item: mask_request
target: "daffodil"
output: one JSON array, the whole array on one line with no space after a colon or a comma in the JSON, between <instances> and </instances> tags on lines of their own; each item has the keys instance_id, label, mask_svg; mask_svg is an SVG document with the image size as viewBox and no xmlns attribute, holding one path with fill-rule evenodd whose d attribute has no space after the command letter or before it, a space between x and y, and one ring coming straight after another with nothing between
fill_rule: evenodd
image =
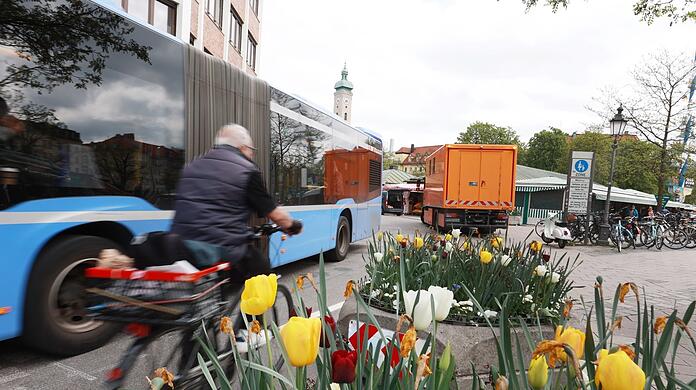
<instances>
[{"instance_id":1,"label":"daffodil","mask_svg":"<svg viewBox=\"0 0 696 390\"><path fill-rule=\"evenodd\" d=\"M398 233L395 237L395 238L397 242L397 243L401 243L404 238L404 236L402 234Z\"/></svg>"},{"instance_id":2,"label":"daffodil","mask_svg":"<svg viewBox=\"0 0 696 390\"><path fill-rule=\"evenodd\" d=\"M502 246L503 242L503 238L499 237L496 236L491 239L491 244L493 248L498 249Z\"/></svg>"},{"instance_id":3,"label":"daffodil","mask_svg":"<svg viewBox=\"0 0 696 390\"><path fill-rule=\"evenodd\" d=\"M534 390L538 390L543 389L546 385L548 381L548 366L545 355L542 354L537 357L532 359L529 366L528 374L528 378L529 384Z\"/></svg>"},{"instance_id":4,"label":"daffodil","mask_svg":"<svg viewBox=\"0 0 696 390\"><path fill-rule=\"evenodd\" d=\"M485 250L481 250L479 254L480 259L481 263L486 264L490 263L492 259L492 253Z\"/></svg>"},{"instance_id":5,"label":"daffodil","mask_svg":"<svg viewBox=\"0 0 696 390\"><path fill-rule=\"evenodd\" d=\"M645 374L641 368L633 362L627 354L622 349L610 354L605 350L601 350L599 356L595 377L595 383L598 389L600 385L603 390L642 390L645 386L646 379Z\"/></svg>"},{"instance_id":6,"label":"daffodil","mask_svg":"<svg viewBox=\"0 0 696 390\"><path fill-rule=\"evenodd\" d=\"M500 260L500 264L505 267L506 266L511 262L512 258L508 255L505 255L505 254L501 256Z\"/></svg>"},{"instance_id":7,"label":"daffodil","mask_svg":"<svg viewBox=\"0 0 696 390\"><path fill-rule=\"evenodd\" d=\"M448 233L448 234L445 235L445 240L447 241L451 241L453 237L453 235Z\"/></svg>"},{"instance_id":8,"label":"daffodil","mask_svg":"<svg viewBox=\"0 0 696 390\"><path fill-rule=\"evenodd\" d=\"M373 255L376 261L379 262L383 259L383 253L379 252L374 252L374 254Z\"/></svg>"},{"instance_id":9,"label":"daffodil","mask_svg":"<svg viewBox=\"0 0 696 390\"><path fill-rule=\"evenodd\" d=\"M419 249L423 247L424 243L424 242L423 238L419 237L415 237L413 241L413 245L415 249Z\"/></svg>"},{"instance_id":10,"label":"daffodil","mask_svg":"<svg viewBox=\"0 0 696 390\"><path fill-rule=\"evenodd\" d=\"M272 274L268 275L259 275L246 280L243 292L242 292L240 308L243 313L251 315L261 315L274 305L277 291L277 275Z\"/></svg>"},{"instance_id":11,"label":"daffodil","mask_svg":"<svg viewBox=\"0 0 696 390\"><path fill-rule=\"evenodd\" d=\"M530 248L533 252L537 253L542 249L543 245L541 242L537 241L532 241L530 244Z\"/></svg>"},{"instance_id":12,"label":"daffodil","mask_svg":"<svg viewBox=\"0 0 696 390\"><path fill-rule=\"evenodd\" d=\"M314 363L318 354L321 332L321 320L318 318L313 318L291 317L287 323L281 330L281 338L291 364L295 367L302 367Z\"/></svg>"}]
</instances>

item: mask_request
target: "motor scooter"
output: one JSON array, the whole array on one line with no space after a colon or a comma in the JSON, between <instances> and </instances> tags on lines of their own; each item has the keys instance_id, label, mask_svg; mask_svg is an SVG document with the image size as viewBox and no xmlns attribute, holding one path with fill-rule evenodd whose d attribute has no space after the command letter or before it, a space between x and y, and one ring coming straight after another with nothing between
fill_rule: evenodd
<instances>
[{"instance_id":1,"label":"motor scooter","mask_svg":"<svg viewBox=\"0 0 696 390\"><path fill-rule=\"evenodd\" d=\"M551 214L544 220L544 229L541 236L542 240L546 243L549 244L555 241L558 243L559 248L564 248L568 242L572 240L572 237L569 229L565 225L565 223L558 222L558 217L559 213Z\"/></svg>"}]
</instances>

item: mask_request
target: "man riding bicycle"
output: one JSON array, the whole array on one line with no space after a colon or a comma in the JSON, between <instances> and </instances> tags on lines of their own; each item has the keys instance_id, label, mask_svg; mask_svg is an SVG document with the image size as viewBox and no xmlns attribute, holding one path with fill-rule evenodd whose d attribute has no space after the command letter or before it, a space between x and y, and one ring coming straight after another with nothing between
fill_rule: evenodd
<instances>
[{"instance_id":1,"label":"man riding bicycle","mask_svg":"<svg viewBox=\"0 0 696 390\"><path fill-rule=\"evenodd\" d=\"M261 172L252 160L255 150L249 131L241 125L229 124L219 129L215 141L215 145L209 152L187 165L183 170L177 188L174 217L171 232L179 235L186 242L188 249L198 254L207 252L212 261L221 259L231 262L237 274L243 280L252 276L268 272L270 268L270 260L251 244L253 233L248 224L252 210L260 217L268 217L288 234L299 234L303 226L298 221L294 221L286 211L276 205L265 187Z\"/></svg>"}]
</instances>

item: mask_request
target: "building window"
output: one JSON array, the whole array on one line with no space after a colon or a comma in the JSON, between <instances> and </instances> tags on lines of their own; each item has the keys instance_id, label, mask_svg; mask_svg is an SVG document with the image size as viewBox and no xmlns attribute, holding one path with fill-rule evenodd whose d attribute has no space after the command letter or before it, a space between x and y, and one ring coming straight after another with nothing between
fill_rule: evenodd
<instances>
[{"instance_id":1,"label":"building window","mask_svg":"<svg viewBox=\"0 0 696 390\"><path fill-rule=\"evenodd\" d=\"M222 26L222 18L223 0L206 0L206 11L218 26Z\"/></svg>"},{"instance_id":2,"label":"building window","mask_svg":"<svg viewBox=\"0 0 696 390\"><path fill-rule=\"evenodd\" d=\"M175 4L165 0L122 0L122 6L126 12L152 25L159 30L164 31L172 35L176 35L176 12L177 8Z\"/></svg>"},{"instance_id":3,"label":"building window","mask_svg":"<svg viewBox=\"0 0 696 390\"><path fill-rule=\"evenodd\" d=\"M250 0L250 4L251 8L258 17L259 1L259 0Z\"/></svg>"},{"instance_id":4,"label":"building window","mask_svg":"<svg viewBox=\"0 0 696 390\"><path fill-rule=\"evenodd\" d=\"M344 120L347 120L347 113L344 113Z\"/></svg>"},{"instance_id":5,"label":"building window","mask_svg":"<svg viewBox=\"0 0 696 390\"><path fill-rule=\"evenodd\" d=\"M246 58L248 66L252 68L253 69L255 69L256 63L256 55L257 43L249 33L248 39L247 52L247 58Z\"/></svg>"},{"instance_id":6,"label":"building window","mask_svg":"<svg viewBox=\"0 0 696 390\"><path fill-rule=\"evenodd\" d=\"M241 50L242 28L242 23L241 19L234 10L231 10L231 19L229 37L229 41L232 46L239 52Z\"/></svg>"}]
</instances>

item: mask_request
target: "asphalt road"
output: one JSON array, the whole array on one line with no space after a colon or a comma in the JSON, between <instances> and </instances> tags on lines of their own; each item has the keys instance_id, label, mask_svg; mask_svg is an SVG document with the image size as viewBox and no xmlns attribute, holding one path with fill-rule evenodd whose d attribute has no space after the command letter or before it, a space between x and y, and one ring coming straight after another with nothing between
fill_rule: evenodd
<instances>
[{"instance_id":1,"label":"asphalt road","mask_svg":"<svg viewBox=\"0 0 696 390\"><path fill-rule=\"evenodd\" d=\"M597 275L603 275L606 286L612 291L619 282L632 281L645 288L649 302L655 305L656 315L669 313L672 308L682 309L691 301L696 299L696 272L693 267L696 262L696 250L674 250L665 249L661 251L641 249L627 250L620 254L613 249L604 247L567 247L562 251L554 244L543 246L553 256L565 254L574 257L579 254L582 264L571 277L579 288L572 292L572 297L577 298L581 295L591 299L594 279ZM83 355L67 358L57 358L40 354L24 347L15 340L0 342L0 390L85 389L101 388L106 373L113 367L128 344L126 336L119 336L106 346ZM326 287L329 306L335 310L334 315L340 310L346 281L364 277L363 255L367 250L367 240L351 244L351 253L343 262L326 265ZM163 350L176 347L173 340L160 344L139 359L141 363L131 375L127 389L147 389L146 375L150 375L155 367L148 363L157 360ZM296 275L311 272L318 277L318 263L316 258L310 258L276 269L282 275L281 283L292 285ZM425 230L418 218L405 216L398 217L389 215L382 218L382 230L412 234L415 229ZM507 235L508 241L517 241L539 239L533 234L531 226L510 227ZM679 367L681 373L696 374L696 362L685 356ZM316 298L310 288L306 288L301 292L306 305L317 309ZM634 331L631 326L626 326L625 336L630 336ZM631 309L622 307L622 311Z\"/></svg>"}]
</instances>

